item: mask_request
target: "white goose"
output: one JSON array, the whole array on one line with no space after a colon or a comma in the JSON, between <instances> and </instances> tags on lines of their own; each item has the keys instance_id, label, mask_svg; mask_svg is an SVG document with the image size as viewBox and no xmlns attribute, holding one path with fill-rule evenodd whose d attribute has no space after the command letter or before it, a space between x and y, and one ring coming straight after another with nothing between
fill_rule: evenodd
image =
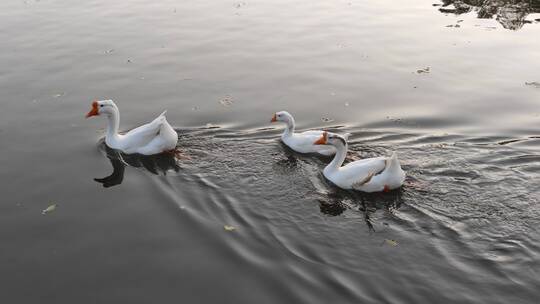
<instances>
[{"instance_id":1,"label":"white goose","mask_svg":"<svg viewBox=\"0 0 540 304\"><path fill-rule=\"evenodd\" d=\"M332 146L325 146L315 145L314 143L324 132L320 130L312 130L299 133L295 133L295 121L292 115L285 111L281 111L274 114L270 122L283 122L286 124L286 128L280 139L289 147L295 151L301 153L316 153L327 156L335 155L337 149ZM347 133L343 138L348 138L349 134Z\"/></svg>"},{"instance_id":2,"label":"white goose","mask_svg":"<svg viewBox=\"0 0 540 304\"><path fill-rule=\"evenodd\" d=\"M108 120L108 125L105 140L106 144L111 148L119 150L127 154L140 153L138 154L149 155L158 154L164 152L174 152L178 140L178 136L176 132L167 121L165 116L166 110L150 123L138 127L124 134L118 134L120 116L118 108L112 100L103 100L92 102L92 109L86 114L86 118L101 115L105 115Z\"/></svg>"},{"instance_id":3,"label":"white goose","mask_svg":"<svg viewBox=\"0 0 540 304\"><path fill-rule=\"evenodd\" d=\"M348 147L346 139L337 134L326 132L313 144L320 145L333 145L337 150L336 155L330 164L327 165L323 172L324 176L340 188L357 190L365 192L372 192L389 191L401 187L405 179L405 173L401 168L400 163L395 152L389 157L380 157L364 159L352 162L342 166L346 156Z\"/></svg>"}]
</instances>

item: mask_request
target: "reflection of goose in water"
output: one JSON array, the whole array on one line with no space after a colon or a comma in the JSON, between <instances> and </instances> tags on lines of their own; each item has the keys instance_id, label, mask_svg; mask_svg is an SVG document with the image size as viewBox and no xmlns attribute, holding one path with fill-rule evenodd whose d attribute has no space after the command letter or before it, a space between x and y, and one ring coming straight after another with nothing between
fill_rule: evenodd
<instances>
[{"instance_id":1,"label":"reflection of goose in water","mask_svg":"<svg viewBox=\"0 0 540 304\"><path fill-rule=\"evenodd\" d=\"M138 168L143 168L155 175L159 175L161 174L166 175L168 171L174 170L173 171L178 172L180 168L177 163L176 158L171 154L166 154L164 153L150 156L138 154L132 154L128 155L116 150L110 148L103 143L99 146L110 161L113 168L113 172L110 175L103 178L94 178L96 182L101 183L106 188L121 184L123 180L125 168L127 166Z\"/></svg>"},{"instance_id":2,"label":"reflection of goose in water","mask_svg":"<svg viewBox=\"0 0 540 304\"><path fill-rule=\"evenodd\" d=\"M444 13L448 13L461 14L473 11L477 11L477 18L482 19L488 19L495 18L505 29L516 30L522 28L525 23L532 23L525 18L532 13L540 13L540 0L441 0L443 4L439 10Z\"/></svg>"},{"instance_id":3,"label":"reflection of goose in water","mask_svg":"<svg viewBox=\"0 0 540 304\"><path fill-rule=\"evenodd\" d=\"M386 223L382 222L377 223L372 220L372 215L378 210L383 209L391 212L400 208L403 202L403 192L401 191L370 193L347 190L333 187L329 183L327 190L319 193L317 200L319 203L320 212L328 216L337 216L341 215L348 210L355 212L361 212L368 228L374 231L376 226L387 225Z\"/></svg>"}]
</instances>

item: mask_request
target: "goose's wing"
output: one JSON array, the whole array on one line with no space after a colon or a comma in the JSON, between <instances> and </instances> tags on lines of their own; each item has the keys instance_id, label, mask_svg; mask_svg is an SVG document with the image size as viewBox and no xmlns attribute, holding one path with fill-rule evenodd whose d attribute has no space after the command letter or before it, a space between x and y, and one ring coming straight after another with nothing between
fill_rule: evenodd
<instances>
[{"instance_id":1,"label":"goose's wing","mask_svg":"<svg viewBox=\"0 0 540 304\"><path fill-rule=\"evenodd\" d=\"M323 135L322 131L305 131L307 132L297 133L293 134L286 142L292 149L298 152L303 153L319 153L323 155L331 155L335 154L336 150L333 146L319 145L313 144Z\"/></svg>"},{"instance_id":2,"label":"goose's wing","mask_svg":"<svg viewBox=\"0 0 540 304\"><path fill-rule=\"evenodd\" d=\"M310 130L306 131L298 134L312 135L315 135L320 137L325 132L321 130ZM350 136L351 136L351 133L346 132L341 134L347 141Z\"/></svg>"},{"instance_id":3,"label":"goose's wing","mask_svg":"<svg viewBox=\"0 0 540 304\"><path fill-rule=\"evenodd\" d=\"M401 168L401 166L396 154L397 153L393 153L391 157L385 160L386 165L382 172L374 176L366 187L371 189L375 191L385 190L389 190L399 188L403 183L405 179L405 172Z\"/></svg>"},{"instance_id":4,"label":"goose's wing","mask_svg":"<svg viewBox=\"0 0 540 304\"><path fill-rule=\"evenodd\" d=\"M373 158L365 159L357 161L350 163L342 168L345 174L350 175L352 181L351 186L353 189L357 189L370 182L373 177L383 172L386 166L386 162L384 157Z\"/></svg>"},{"instance_id":5,"label":"goose's wing","mask_svg":"<svg viewBox=\"0 0 540 304\"><path fill-rule=\"evenodd\" d=\"M177 144L178 139L178 135L175 130L171 127L169 123L165 120L161 125L158 135L153 138L148 144L138 149L138 153L146 155L151 155L156 154L175 149Z\"/></svg>"},{"instance_id":6,"label":"goose's wing","mask_svg":"<svg viewBox=\"0 0 540 304\"><path fill-rule=\"evenodd\" d=\"M140 126L136 128L131 130L123 135L126 142L129 147L138 147L143 146L147 144L153 140L160 132L161 126L165 123L167 123L164 115L166 112L165 110L163 113L151 122Z\"/></svg>"},{"instance_id":7,"label":"goose's wing","mask_svg":"<svg viewBox=\"0 0 540 304\"><path fill-rule=\"evenodd\" d=\"M305 136L309 135L318 136L320 137L321 135L322 137L323 131L319 130L309 130L301 133L297 133L300 135L307 135Z\"/></svg>"},{"instance_id":8,"label":"goose's wing","mask_svg":"<svg viewBox=\"0 0 540 304\"><path fill-rule=\"evenodd\" d=\"M296 133L292 135L292 138L295 144L303 146L315 146L314 143L322 136L323 132L321 131L307 131L300 133Z\"/></svg>"}]
</instances>

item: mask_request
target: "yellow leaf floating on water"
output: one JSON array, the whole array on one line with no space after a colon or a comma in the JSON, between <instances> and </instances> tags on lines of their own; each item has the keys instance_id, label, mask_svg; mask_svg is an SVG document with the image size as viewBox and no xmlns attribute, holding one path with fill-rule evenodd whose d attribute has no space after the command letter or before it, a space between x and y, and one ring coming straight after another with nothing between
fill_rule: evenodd
<instances>
[{"instance_id":1,"label":"yellow leaf floating on water","mask_svg":"<svg viewBox=\"0 0 540 304\"><path fill-rule=\"evenodd\" d=\"M228 232L235 231L236 229L236 228L232 226L228 225L224 225L225 232L226 231L230 231Z\"/></svg>"},{"instance_id":2,"label":"yellow leaf floating on water","mask_svg":"<svg viewBox=\"0 0 540 304\"><path fill-rule=\"evenodd\" d=\"M390 245L393 246L397 246L398 244L398 242L394 240L390 239L385 239L385 242Z\"/></svg>"},{"instance_id":3,"label":"yellow leaf floating on water","mask_svg":"<svg viewBox=\"0 0 540 304\"><path fill-rule=\"evenodd\" d=\"M42 211L42 214L46 214L54 211L57 207L57 205L56 204L52 204Z\"/></svg>"}]
</instances>

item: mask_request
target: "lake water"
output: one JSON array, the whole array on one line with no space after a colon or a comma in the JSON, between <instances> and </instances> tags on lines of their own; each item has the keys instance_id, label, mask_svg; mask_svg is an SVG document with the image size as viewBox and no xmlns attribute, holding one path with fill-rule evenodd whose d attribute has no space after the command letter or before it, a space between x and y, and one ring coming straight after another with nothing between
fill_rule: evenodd
<instances>
[{"instance_id":1,"label":"lake water","mask_svg":"<svg viewBox=\"0 0 540 304\"><path fill-rule=\"evenodd\" d=\"M2 303L538 303L540 286L540 1L432 1L346 0L186 1L26 0L0 3L0 78L1 99L0 123L2 199L0 203L0 281ZM321 171L329 159L294 154L278 141L283 126L268 123L274 112L285 109L295 116L299 129L323 128L351 134L350 159L384 155L396 150L409 177L401 191L368 195L338 190L323 179ZM114 99L122 112L121 129L128 130L155 117L164 110L179 135L183 158L123 156L103 146L105 121L101 118L83 119L94 99Z\"/></svg>"}]
</instances>

